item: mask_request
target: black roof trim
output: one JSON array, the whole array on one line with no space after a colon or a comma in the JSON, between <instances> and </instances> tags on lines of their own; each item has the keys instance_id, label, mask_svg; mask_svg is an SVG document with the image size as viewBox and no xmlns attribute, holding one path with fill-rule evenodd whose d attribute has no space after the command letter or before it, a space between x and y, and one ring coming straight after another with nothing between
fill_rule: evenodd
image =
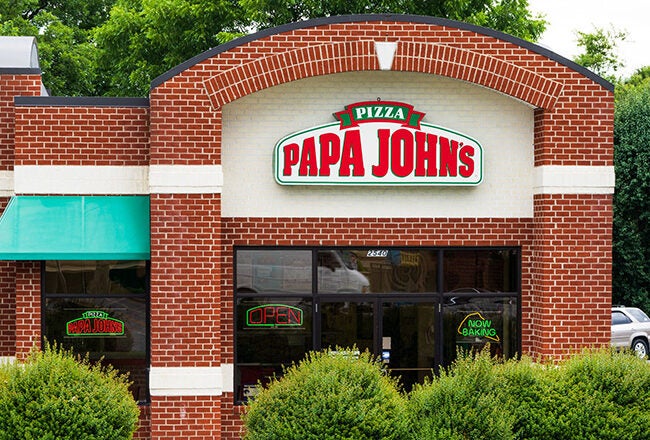
<instances>
[{"instance_id":1,"label":"black roof trim","mask_svg":"<svg viewBox=\"0 0 650 440\"><path fill-rule=\"evenodd\" d=\"M61 106L72 107L76 106L81 107L149 107L149 98L113 97L62 97L56 96L52 97L48 96L21 96L13 98L16 106Z\"/></svg>"},{"instance_id":2,"label":"black roof trim","mask_svg":"<svg viewBox=\"0 0 650 440\"><path fill-rule=\"evenodd\" d=\"M9 75L16 75L21 74L30 75L34 74L39 76L42 72L40 68L18 67L0 67L0 75L6 74Z\"/></svg>"},{"instance_id":3,"label":"black roof trim","mask_svg":"<svg viewBox=\"0 0 650 440\"><path fill-rule=\"evenodd\" d=\"M152 80L150 89L153 89L187 69L211 57L241 45L273 35L299 29L334 24L359 22L396 21L445 26L466 30L489 36L515 44L544 56L570 68L599 84L604 88L610 91L614 91L614 85L605 79L580 65L548 49L520 38L491 29L458 21L436 17L401 14L361 14L357 15L349 15L324 17L286 24L264 30L244 36L208 50L180 64Z\"/></svg>"}]
</instances>

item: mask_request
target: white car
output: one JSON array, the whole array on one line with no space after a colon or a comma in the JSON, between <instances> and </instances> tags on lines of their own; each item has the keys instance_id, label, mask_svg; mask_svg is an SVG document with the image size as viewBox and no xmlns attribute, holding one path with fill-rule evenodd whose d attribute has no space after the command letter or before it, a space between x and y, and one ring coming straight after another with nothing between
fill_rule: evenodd
<instances>
[{"instance_id":1,"label":"white car","mask_svg":"<svg viewBox=\"0 0 650 440\"><path fill-rule=\"evenodd\" d=\"M612 308L612 312L611 341L613 346L621 348L630 348L635 351L638 356L644 358L648 356L649 352L650 328L650 317L640 309L631 307L616 306Z\"/></svg>"}]
</instances>

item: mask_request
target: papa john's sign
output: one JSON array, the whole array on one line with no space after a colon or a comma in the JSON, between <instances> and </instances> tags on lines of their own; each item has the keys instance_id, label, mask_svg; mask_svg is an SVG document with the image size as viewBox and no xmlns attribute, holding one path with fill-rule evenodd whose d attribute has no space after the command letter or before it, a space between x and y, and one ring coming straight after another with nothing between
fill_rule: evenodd
<instances>
[{"instance_id":1,"label":"papa john's sign","mask_svg":"<svg viewBox=\"0 0 650 440\"><path fill-rule=\"evenodd\" d=\"M274 156L274 172L276 181L283 185L478 185L483 179L482 146L475 140L453 130L421 122L425 114L414 110L412 105L400 102L379 101L357 102L347 106L345 110L335 113L336 122L306 129L286 136L275 145Z\"/></svg>"}]
</instances>

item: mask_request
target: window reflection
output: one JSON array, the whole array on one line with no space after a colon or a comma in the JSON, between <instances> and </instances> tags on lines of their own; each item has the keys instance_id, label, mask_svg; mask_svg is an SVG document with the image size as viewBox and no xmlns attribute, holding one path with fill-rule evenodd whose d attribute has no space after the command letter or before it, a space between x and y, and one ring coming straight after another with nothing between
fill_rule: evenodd
<instances>
[{"instance_id":1,"label":"window reflection","mask_svg":"<svg viewBox=\"0 0 650 440\"><path fill-rule=\"evenodd\" d=\"M398 292L411 293L436 292L436 283L437 255L435 251L419 250L377 249L350 249L348 250L322 250L318 252L319 270L318 292L323 293L394 293Z\"/></svg>"},{"instance_id":2,"label":"window reflection","mask_svg":"<svg viewBox=\"0 0 650 440\"><path fill-rule=\"evenodd\" d=\"M237 252L236 279L237 291L242 293L265 292L311 293L312 289L312 253L308 250L240 250Z\"/></svg>"},{"instance_id":3,"label":"window reflection","mask_svg":"<svg viewBox=\"0 0 650 440\"><path fill-rule=\"evenodd\" d=\"M112 261L97 260L67 261L58 260L45 262L44 289L44 294L74 294L107 295L143 294L148 291L148 281L146 261Z\"/></svg>"}]
</instances>

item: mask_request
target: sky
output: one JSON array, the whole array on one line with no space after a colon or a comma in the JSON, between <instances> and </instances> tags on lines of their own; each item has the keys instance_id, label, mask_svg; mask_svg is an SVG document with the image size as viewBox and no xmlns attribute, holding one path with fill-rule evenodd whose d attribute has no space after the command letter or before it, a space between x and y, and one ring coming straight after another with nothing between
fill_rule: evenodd
<instances>
[{"instance_id":1,"label":"sky","mask_svg":"<svg viewBox=\"0 0 650 440\"><path fill-rule=\"evenodd\" d=\"M545 32L537 43L571 60L582 51L576 44L577 37L576 31L591 33L597 27L608 29L613 28L617 31L626 31L628 35L625 41L619 43L617 51L619 58L626 65L619 71L617 76L629 77L638 68L650 65L650 29L648 15L650 4L649 0L529 0L529 9L534 13L543 13L548 24Z\"/></svg>"}]
</instances>

